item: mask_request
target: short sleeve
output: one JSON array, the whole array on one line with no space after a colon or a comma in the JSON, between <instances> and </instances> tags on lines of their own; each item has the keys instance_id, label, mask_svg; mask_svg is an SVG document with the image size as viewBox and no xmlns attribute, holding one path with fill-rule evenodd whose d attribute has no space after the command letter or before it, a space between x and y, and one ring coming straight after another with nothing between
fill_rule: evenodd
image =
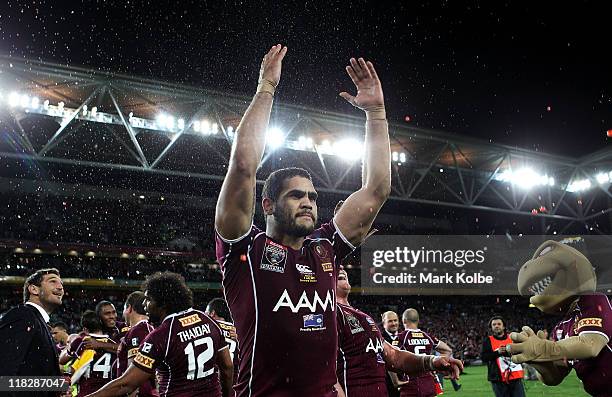
<instances>
[{"instance_id":1,"label":"short sleeve","mask_svg":"<svg viewBox=\"0 0 612 397\"><path fill-rule=\"evenodd\" d=\"M324 238L330 240L334 249L335 261L334 259L335 265L339 263L357 248L348 241L348 240L337 227L334 219L328 223L322 224L320 228L313 235L313 237Z\"/></svg>"},{"instance_id":2,"label":"short sleeve","mask_svg":"<svg viewBox=\"0 0 612 397\"><path fill-rule=\"evenodd\" d=\"M580 314L576 322L576 334L579 335L585 333L596 333L604 335L609 341L612 334L612 308L609 300L607 296L602 294L597 294L595 295L588 295L581 297L579 302Z\"/></svg>"},{"instance_id":3,"label":"short sleeve","mask_svg":"<svg viewBox=\"0 0 612 397\"><path fill-rule=\"evenodd\" d=\"M147 336L139 347L138 351L133 360L133 364L138 368L149 373L153 373L164 357L164 344L161 337L163 333L154 331Z\"/></svg>"},{"instance_id":4,"label":"short sleeve","mask_svg":"<svg viewBox=\"0 0 612 397\"><path fill-rule=\"evenodd\" d=\"M134 331L129 332L124 338L125 343L127 350L127 358L130 359L137 355L139 347L141 343L146 336L147 335L142 335L142 333L135 329Z\"/></svg>"},{"instance_id":5,"label":"short sleeve","mask_svg":"<svg viewBox=\"0 0 612 397\"><path fill-rule=\"evenodd\" d=\"M242 255L246 256L249 245L252 243L253 239L260 231L255 225L252 225L248 232L236 239L230 240L226 239L215 230L215 236L216 258L222 270L239 260Z\"/></svg>"}]
</instances>

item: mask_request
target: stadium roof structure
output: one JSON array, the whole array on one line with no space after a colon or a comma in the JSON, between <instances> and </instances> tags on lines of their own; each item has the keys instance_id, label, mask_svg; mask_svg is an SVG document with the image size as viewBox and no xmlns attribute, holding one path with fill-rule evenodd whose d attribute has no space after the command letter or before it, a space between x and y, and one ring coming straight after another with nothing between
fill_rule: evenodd
<instances>
[{"instance_id":1,"label":"stadium roof structure","mask_svg":"<svg viewBox=\"0 0 612 397\"><path fill-rule=\"evenodd\" d=\"M232 141L241 118L250 101L247 97L136 77L44 62L0 56L0 119L1 123L0 164L12 162L27 170L34 164L59 165L193 178L219 183L225 176ZM562 221L566 228L576 223L597 227L597 220L604 215L612 216L612 147L581 158L572 158L487 142L451 133L422 129L391 123L390 128L393 157L391 201L480 210L508 214L540 217L544 220ZM361 159L364 118L276 102L273 111L264 161L258 175L259 183L273 169L285 166L301 166L311 171L317 190L346 195L359 187L361 182Z\"/></svg>"}]
</instances>

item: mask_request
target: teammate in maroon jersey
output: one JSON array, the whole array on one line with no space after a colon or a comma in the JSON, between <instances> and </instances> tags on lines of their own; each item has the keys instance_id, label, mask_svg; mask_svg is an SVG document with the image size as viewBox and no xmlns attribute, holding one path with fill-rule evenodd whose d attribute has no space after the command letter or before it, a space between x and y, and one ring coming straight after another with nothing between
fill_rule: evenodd
<instances>
[{"instance_id":1,"label":"teammate in maroon jersey","mask_svg":"<svg viewBox=\"0 0 612 397\"><path fill-rule=\"evenodd\" d=\"M79 388L78 397L84 396L97 390L106 384L111 381L112 364L116 357L114 353L109 352L102 349L97 349L93 355L93 359L80 370L82 374L78 378L77 384ZM89 347L91 344L86 342L93 340L99 344L110 343L114 343L107 334L103 334L103 327L97 315L94 311L88 310L83 313L81 320L81 324L83 331L69 346L60 359L60 364L64 364L71 359L81 358L87 350L94 350Z\"/></svg>"},{"instance_id":2,"label":"teammate in maroon jersey","mask_svg":"<svg viewBox=\"0 0 612 397\"><path fill-rule=\"evenodd\" d=\"M117 321L117 313L114 305L110 301L102 300L96 306L95 311L99 318L102 324L102 331L110 337L106 343L92 338L85 341L85 348L95 350L104 350L112 354L116 355L118 346L118 342L125 334L129 328L124 323Z\"/></svg>"},{"instance_id":3,"label":"teammate in maroon jersey","mask_svg":"<svg viewBox=\"0 0 612 397\"><path fill-rule=\"evenodd\" d=\"M147 278L142 287L146 296L145 306L151 321L160 325L151 332L141 344L138 353L125 373L92 395L96 397L107 396L120 396L131 392L148 380L153 373L157 375L160 395L170 397L205 396L209 397L229 396L231 392L233 368L227 344L218 325L206 314L192 308L193 300L192 293L185 283L183 277L175 273L165 272L155 274Z\"/></svg>"},{"instance_id":4,"label":"teammate in maroon jersey","mask_svg":"<svg viewBox=\"0 0 612 397\"><path fill-rule=\"evenodd\" d=\"M436 351L442 355L450 358L453 352L447 344L419 329L419 315L417 310L411 308L405 310L402 315L402 319L405 330L399 336L400 348L418 355L429 355ZM401 397L432 397L437 395L436 388L436 379L432 373L426 373L419 376L410 376L407 380L398 382L401 386L400 393Z\"/></svg>"},{"instance_id":5,"label":"teammate in maroon jersey","mask_svg":"<svg viewBox=\"0 0 612 397\"><path fill-rule=\"evenodd\" d=\"M139 291L135 291L128 296L124 305L123 316L126 323L130 328L126 335L120 341L117 352L117 359L115 363L115 369L114 378L117 378L125 372L137 354L141 343L154 328L148 320L144 306L145 297L143 292ZM160 396L155 387L155 381L152 377L149 381L140 386L138 393L138 397Z\"/></svg>"},{"instance_id":6,"label":"teammate in maroon jersey","mask_svg":"<svg viewBox=\"0 0 612 397\"><path fill-rule=\"evenodd\" d=\"M344 256L361 242L390 192L390 149L382 88L373 64L362 59L351 59L347 71L357 88L356 98L344 92L340 96L366 112L365 155L369 159L362 187L348 198L334 219L315 230L317 219L317 195L310 176L305 170L292 168L275 171L267 179L262 192L262 205L266 220L265 232L253 226L256 174L262 160L275 89L280 80L282 61L287 51L286 47L275 44L265 56L261 65L258 89L237 130L227 173L218 200L215 217L217 258L222 268L224 292L237 328L241 357L238 383L235 388L238 396L266 397L289 396L335 396L337 339L335 308L336 259Z\"/></svg>"},{"instance_id":7,"label":"teammate in maroon jersey","mask_svg":"<svg viewBox=\"0 0 612 397\"><path fill-rule=\"evenodd\" d=\"M237 335L236 328L232 321L231 314L225 300L221 298L214 298L207 305L205 313L217 322L223 333L225 339L228 344L231 358L233 363L234 371L234 379L233 383L236 384L238 379L239 363L240 362L239 355Z\"/></svg>"},{"instance_id":8,"label":"teammate in maroon jersey","mask_svg":"<svg viewBox=\"0 0 612 397\"><path fill-rule=\"evenodd\" d=\"M406 352L398 350L385 341L376 323L370 316L351 306L348 302L348 298L351 288L346 271L341 268L339 272L337 286L337 297L338 307L337 312L339 341L337 371L338 382L347 397L358 397L387 396L387 390L385 376L386 367L392 370L406 372L413 376L425 375L432 376L430 370L436 369L450 372L456 378L463 367L461 361L452 358L417 355L412 352Z\"/></svg>"}]
</instances>

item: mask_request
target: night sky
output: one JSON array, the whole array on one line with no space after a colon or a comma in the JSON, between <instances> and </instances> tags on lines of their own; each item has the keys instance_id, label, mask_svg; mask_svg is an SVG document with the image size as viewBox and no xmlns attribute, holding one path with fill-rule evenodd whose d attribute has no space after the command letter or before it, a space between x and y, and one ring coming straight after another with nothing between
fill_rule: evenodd
<instances>
[{"instance_id":1,"label":"night sky","mask_svg":"<svg viewBox=\"0 0 612 397\"><path fill-rule=\"evenodd\" d=\"M287 3L200 1L25 1L5 0L0 7L0 53L136 75L246 95L254 93L260 59L270 46L279 42L289 47L277 96L279 101L354 114L354 110L338 96L338 92L354 88L343 70L351 56L363 56L374 61L383 84L390 120L414 126L435 129L551 153L580 156L612 144L605 134L612 126L612 81L610 17L602 2L574 1L571 8L552 1L418 1L368 2L358 0Z\"/></svg>"}]
</instances>

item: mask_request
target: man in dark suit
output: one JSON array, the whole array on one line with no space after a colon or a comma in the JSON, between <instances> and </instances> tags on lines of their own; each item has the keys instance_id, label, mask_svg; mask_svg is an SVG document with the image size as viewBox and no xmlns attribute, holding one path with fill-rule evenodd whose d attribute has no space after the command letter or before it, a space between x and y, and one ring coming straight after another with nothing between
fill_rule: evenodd
<instances>
[{"instance_id":1,"label":"man in dark suit","mask_svg":"<svg viewBox=\"0 0 612 397\"><path fill-rule=\"evenodd\" d=\"M51 268L38 270L26 279L23 289L24 303L9 310L0 316L0 346L2 346L2 358L0 362L0 375L23 376L61 376L55 344L48 325L49 319L49 314L61 305L64 292L59 270ZM57 392L50 393L30 392L14 393L20 397L25 397L29 395L43 396L48 395L57 395Z\"/></svg>"},{"instance_id":2,"label":"man in dark suit","mask_svg":"<svg viewBox=\"0 0 612 397\"><path fill-rule=\"evenodd\" d=\"M398 317L396 313L392 311L388 311L382 314L382 323L383 327L382 334L383 338L394 347L398 347L399 345L398 334L399 336L399 321ZM400 394L397 387L394 386L389 373L386 373L386 381L388 393L388 397L399 397Z\"/></svg>"}]
</instances>

